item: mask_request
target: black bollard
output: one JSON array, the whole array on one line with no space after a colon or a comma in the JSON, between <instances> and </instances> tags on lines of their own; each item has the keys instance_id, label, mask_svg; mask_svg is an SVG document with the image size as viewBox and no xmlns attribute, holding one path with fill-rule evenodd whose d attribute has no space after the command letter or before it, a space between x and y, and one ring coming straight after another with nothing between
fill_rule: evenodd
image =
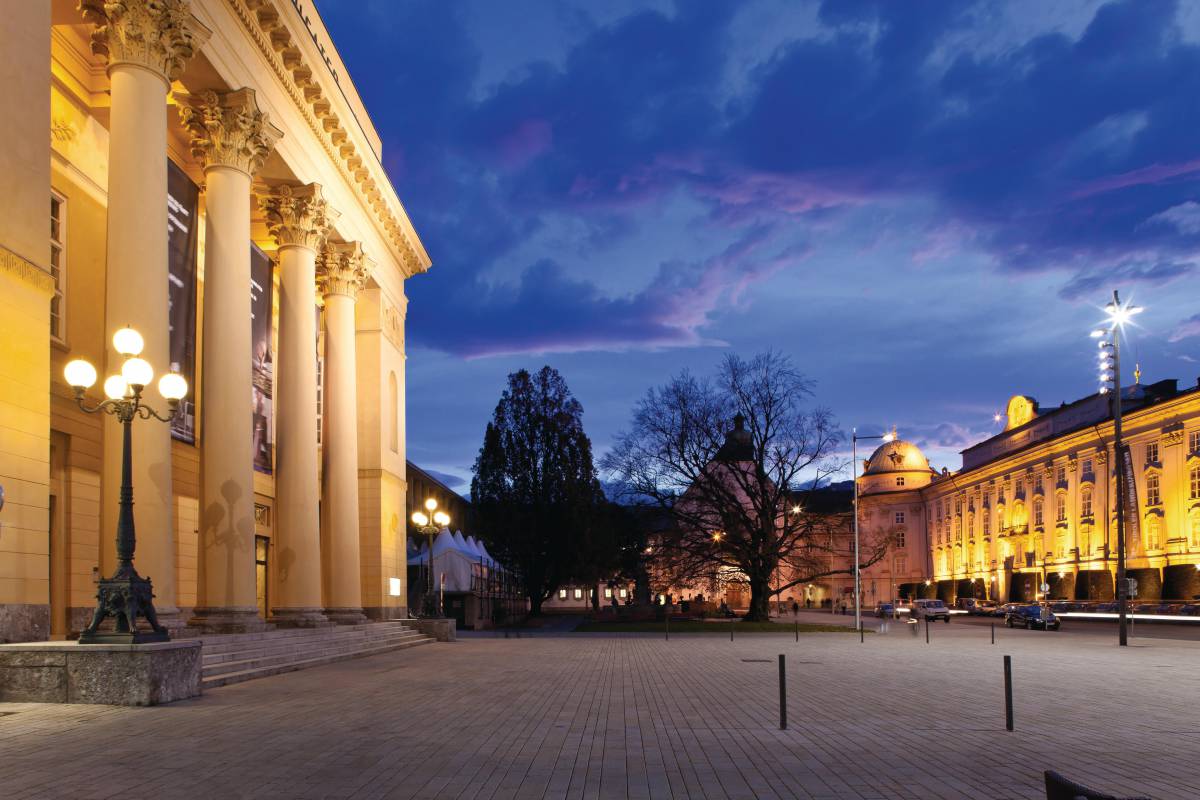
<instances>
[{"instance_id":1,"label":"black bollard","mask_svg":"<svg viewBox=\"0 0 1200 800\"><path fill-rule=\"evenodd\" d=\"M734 638L734 622L731 618L730 623L730 641L733 642Z\"/></svg>"},{"instance_id":2,"label":"black bollard","mask_svg":"<svg viewBox=\"0 0 1200 800\"><path fill-rule=\"evenodd\" d=\"M925 634L926 642L928 645L930 641L929 628L929 619L927 616L925 619Z\"/></svg>"},{"instance_id":3,"label":"black bollard","mask_svg":"<svg viewBox=\"0 0 1200 800\"><path fill-rule=\"evenodd\" d=\"M795 640L798 644L798 621L796 621L795 624Z\"/></svg>"},{"instance_id":4,"label":"black bollard","mask_svg":"<svg viewBox=\"0 0 1200 800\"><path fill-rule=\"evenodd\" d=\"M991 625L991 644L994 645L995 643L995 625L994 621Z\"/></svg>"},{"instance_id":5,"label":"black bollard","mask_svg":"<svg viewBox=\"0 0 1200 800\"><path fill-rule=\"evenodd\" d=\"M786 687L785 656L781 653L778 658L779 682L780 720L779 726L781 730L787 730Z\"/></svg>"},{"instance_id":6,"label":"black bollard","mask_svg":"<svg viewBox=\"0 0 1200 800\"><path fill-rule=\"evenodd\" d=\"M1005 699L1006 711L1006 729L1010 732L1014 730L1014 723L1012 693L1011 656L1005 655L1003 660L1004 666Z\"/></svg>"},{"instance_id":7,"label":"black bollard","mask_svg":"<svg viewBox=\"0 0 1200 800\"><path fill-rule=\"evenodd\" d=\"M860 623L859 629L860 635L860 644L865 642L864 628L865 626Z\"/></svg>"}]
</instances>

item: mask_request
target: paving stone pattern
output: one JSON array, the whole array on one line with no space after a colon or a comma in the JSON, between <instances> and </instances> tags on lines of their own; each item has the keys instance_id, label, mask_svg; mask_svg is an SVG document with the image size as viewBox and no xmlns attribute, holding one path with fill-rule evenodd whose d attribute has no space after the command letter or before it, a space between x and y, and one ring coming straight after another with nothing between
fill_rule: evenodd
<instances>
[{"instance_id":1,"label":"paving stone pattern","mask_svg":"<svg viewBox=\"0 0 1200 800\"><path fill-rule=\"evenodd\" d=\"M817 634L800 635L742 634L732 644L724 636L551 636L517 639L478 637L325 666L216 689L196 699L150 709L0 703L0 796L7 798L836 798L1042 798L1041 771L1048 767L1106 791L1164 798L1200 798L1200 728L1196 724L1200 642L1144 640L1121 652L1108 640L999 629L994 647L985 627L937 625L931 645L903 631L889 635ZM1002 654L1013 656L1017 731L1004 731ZM777 653L788 656L789 731L778 731Z\"/></svg>"}]
</instances>

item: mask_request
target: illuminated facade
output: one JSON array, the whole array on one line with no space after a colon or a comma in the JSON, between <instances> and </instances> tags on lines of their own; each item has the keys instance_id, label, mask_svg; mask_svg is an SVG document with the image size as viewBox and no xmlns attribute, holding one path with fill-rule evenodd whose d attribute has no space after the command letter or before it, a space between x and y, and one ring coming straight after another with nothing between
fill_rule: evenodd
<instances>
[{"instance_id":1,"label":"illuminated facade","mask_svg":"<svg viewBox=\"0 0 1200 800\"><path fill-rule=\"evenodd\" d=\"M80 413L62 376L66 361L85 357L107 376L122 363L109 342L115 329L129 325L144 335L147 360L161 371L171 364L193 387L175 425L134 424L133 473L138 571L153 580L159 617L166 625L216 631L256 630L268 619L285 625L314 625L396 615L406 605L405 570L404 281L431 264L381 165L381 141L311 1L291 0L24 0L9 5L0 35L0 65L6 73L5 146L0 153L0 478L6 501L0 512L0 642L70 636L85 624L95 603L96 579L113 571L121 447L117 422Z\"/></svg>"},{"instance_id":2,"label":"illuminated facade","mask_svg":"<svg viewBox=\"0 0 1200 800\"><path fill-rule=\"evenodd\" d=\"M860 483L862 529L903 537L905 548L863 572L864 588L873 581L891 583L885 572L903 557L905 569L894 569L896 596L978 597L1008 602L1040 599L1043 582L1050 599L1110 601L1115 596L1116 538L1113 430L1110 397L1098 394L1043 412L1030 397L1016 396L1009 401L1004 431L963 451L963 466L958 472L933 472L915 446L901 441L883 445L866 461ZM1127 571L1137 582L1137 600L1193 601L1200 589L1200 386L1179 390L1174 379L1124 389L1124 441L1131 451L1137 507L1127 518Z\"/></svg>"}]
</instances>

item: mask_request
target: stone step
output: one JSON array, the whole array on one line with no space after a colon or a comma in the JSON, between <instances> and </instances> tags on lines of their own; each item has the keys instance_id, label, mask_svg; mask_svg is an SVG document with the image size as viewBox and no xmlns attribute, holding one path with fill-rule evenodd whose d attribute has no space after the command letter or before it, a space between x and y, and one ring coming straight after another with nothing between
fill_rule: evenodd
<instances>
[{"instance_id":1,"label":"stone step","mask_svg":"<svg viewBox=\"0 0 1200 800\"><path fill-rule=\"evenodd\" d=\"M311 651L300 653L262 653L223 662L204 664L202 668L202 678L262 667L310 660L316 658L341 656L349 658L360 652L367 650L388 649L399 649L412 643L425 641L419 637L398 637L394 639L382 639L354 647L332 648L315 648Z\"/></svg>"},{"instance_id":2,"label":"stone step","mask_svg":"<svg viewBox=\"0 0 1200 800\"><path fill-rule=\"evenodd\" d=\"M425 638L421 634L402 630L380 635L351 639L326 640L299 645L253 647L225 652L214 653L202 652L202 668L206 670L217 665L257 658L272 657L303 658L308 654L319 654L356 649L381 643Z\"/></svg>"},{"instance_id":3,"label":"stone step","mask_svg":"<svg viewBox=\"0 0 1200 800\"><path fill-rule=\"evenodd\" d=\"M239 671L202 676L202 688L208 689L268 676L351 659L364 657L431 644L435 641L431 636L396 644L388 644L355 650L347 653L328 654L316 657L243 669Z\"/></svg>"},{"instance_id":4,"label":"stone step","mask_svg":"<svg viewBox=\"0 0 1200 800\"><path fill-rule=\"evenodd\" d=\"M412 630L401 626L382 624L324 629L319 632L306 635L283 635L246 640L230 641L214 637L203 640L204 654L210 654L237 651L250 648L273 647L307 647L319 642L360 640L372 636L377 636L387 632Z\"/></svg>"},{"instance_id":5,"label":"stone step","mask_svg":"<svg viewBox=\"0 0 1200 800\"><path fill-rule=\"evenodd\" d=\"M397 621L382 622L345 626L333 626L322 628L304 628L282 629L276 631L241 634L208 635L200 637L206 652L231 649L253 643L295 641L293 642L312 641L333 635L352 635L366 631L408 627Z\"/></svg>"}]
</instances>

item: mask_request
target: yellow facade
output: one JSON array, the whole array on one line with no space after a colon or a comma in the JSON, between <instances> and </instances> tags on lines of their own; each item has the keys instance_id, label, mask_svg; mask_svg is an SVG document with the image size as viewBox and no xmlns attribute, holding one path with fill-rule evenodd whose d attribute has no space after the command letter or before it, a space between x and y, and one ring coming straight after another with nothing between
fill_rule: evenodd
<instances>
[{"instance_id":1,"label":"yellow facade","mask_svg":"<svg viewBox=\"0 0 1200 800\"><path fill-rule=\"evenodd\" d=\"M137 567L154 581L157 605L171 628L186 624L202 606L224 606L216 616L254 612L246 598L258 596L258 616L273 618L276 601L298 574L296 558L320 561L308 606L386 617L403 612L406 592L394 593L393 577L405 583L404 280L429 267L429 260L382 168L380 140L314 8L279 0L132 0L119 7L75 0L31 0L14 5L0 34L0 63L8 93L5 149L0 154L0 482L6 497L0 512L0 642L70 636L86 624L95 603L96 582L113 568L120 428L79 409L62 373L67 361L83 357L104 376L120 368L108 343L114 330L130 322L118 308L165 308L168 286L165 259L137 252L137 234L167 228L167 186L136 195L137 163L177 166L200 189L196 212L194 369L195 441L166 440L169 463L149 464L152 441L164 441L165 427L139 420L134 427L134 511L138 526ZM350 358L341 385L322 384L306 422L315 444L318 424L336 412L358 431L349 476L358 496L337 495L334 520L301 520L315 536L309 551L295 550L279 526L281 457L304 439L275 428L264 472L244 467L247 518L227 545L217 541L206 504L205 469L222 456L221 423L208 420L226 361L242 369L241 360L205 352L205 316L228 313L229 326L251 325L215 294L205 260L215 246L247 253L253 243L271 259L270 354L282 359L281 316L292 286L283 278L285 247L304 247L327 272L322 247L356 247L358 274L325 288L353 301ZM211 141L198 142L181 102L243 102L245 97L279 135L245 164ZM330 220L313 223L267 207L268 199L314 186L330 210ZM296 463L312 465L312 496L327 490L322 452L345 445L324 440ZM323 369L330 334L318 320L310 357ZM149 325L147 353L165 353L165 332ZM292 401L285 383L275 366L273 404ZM215 180L236 173L248 189L241 197ZM159 25L162 37L125 36L134 26ZM129 134L157 128L165 135L165 147ZM212 551L223 546L229 553L229 581ZM314 284L310 308L316 320L324 300ZM340 558L335 567L324 557L332 539ZM267 419L247 398L245 416ZM185 27L194 38L186 48L175 32ZM222 603L222 582L239 583ZM161 514L153 509L159 490L166 490ZM90 404L102 398L98 385L87 392ZM153 356L153 367L164 372L166 357ZM161 236L146 236L151 250L162 245Z\"/></svg>"},{"instance_id":2,"label":"yellow facade","mask_svg":"<svg viewBox=\"0 0 1200 800\"><path fill-rule=\"evenodd\" d=\"M1039 411L1033 399L1017 395L1010 403L1005 431L964 451L964 467L956 472L928 472L919 489L898 494L881 482L887 476L872 473L873 457L859 485L863 496L860 523L890 518L899 510L919 510L920 525L910 529L923 558L921 580L910 583L901 593L936 595L948 600L965 595L1006 602L1048 599L1105 601L1114 599L1117 555L1114 454L1110 396L1094 395L1049 411ZM1200 387L1179 389L1173 380L1145 386L1138 384L1123 391L1124 441L1130 448L1137 502L1127 533L1127 571L1137 581L1136 600L1192 602L1200 591Z\"/></svg>"}]
</instances>

